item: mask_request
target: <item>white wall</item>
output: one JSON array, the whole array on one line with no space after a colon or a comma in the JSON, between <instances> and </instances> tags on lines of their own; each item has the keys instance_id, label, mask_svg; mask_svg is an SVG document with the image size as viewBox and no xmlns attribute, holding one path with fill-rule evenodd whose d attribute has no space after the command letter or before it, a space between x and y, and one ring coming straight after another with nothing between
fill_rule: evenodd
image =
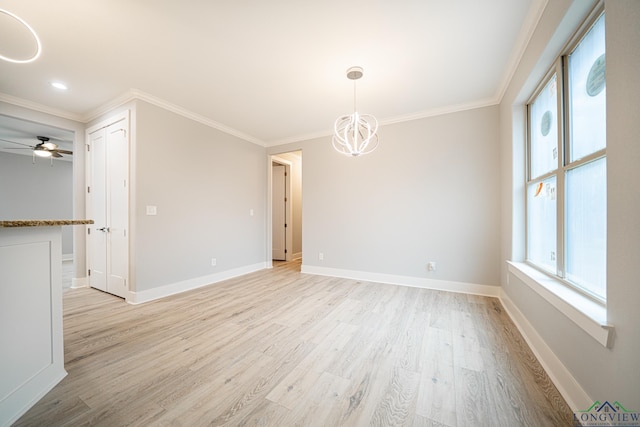
<instances>
[{"instance_id":1,"label":"white wall","mask_svg":"<svg viewBox=\"0 0 640 427\"><path fill-rule=\"evenodd\" d=\"M496 286L499 282L499 191L498 107L487 107L386 126L380 129L381 145L374 153L358 158L348 158L334 151L329 137L269 148L270 153L302 149L304 154L303 179L303 265L372 273L404 276ZM437 272L427 272L427 261L437 261ZM318 259L318 252L324 253L324 262Z\"/></svg>"},{"instance_id":2,"label":"white wall","mask_svg":"<svg viewBox=\"0 0 640 427\"><path fill-rule=\"evenodd\" d=\"M0 219L73 219L73 162L53 159L53 167L49 158L36 158L35 164L31 155L22 155L4 152L0 152ZM73 230L71 226L62 227L62 254L66 256L73 256Z\"/></svg>"},{"instance_id":3,"label":"white wall","mask_svg":"<svg viewBox=\"0 0 640 427\"><path fill-rule=\"evenodd\" d=\"M145 102L137 100L135 111L135 141L132 162L132 184L135 230L132 238L135 263L132 270L133 287L138 292L265 262L266 174L266 150L261 147ZM146 205L157 206L157 216L146 216ZM217 266L211 266L211 258L217 258ZM250 209L254 209L254 216L249 215Z\"/></svg>"},{"instance_id":4,"label":"white wall","mask_svg":"<svg viewBox=\"0 0 640 427\"><path fill-rule=\"evenodd\" d=\"M615 341L612 349L605 348L515 277L508 274L504 260L523 260L523 239L524 121L524 102L562 48L568 38L587 15L594 2L564 0L549 2L541 20L500 106L502 165L502 283L506 297L512 300L540 336L592 401L618 401L635 411L640 405L640 312L638 308L640 289L637 282L640 275L640 193L637 187L640 176L639 112L640 86L638 75L640 64L640 2L633 0L618 0L605 2L607 57L607 174L608 217L607 248L607 319L615 328Z\"/></svg>"}]
</instances>

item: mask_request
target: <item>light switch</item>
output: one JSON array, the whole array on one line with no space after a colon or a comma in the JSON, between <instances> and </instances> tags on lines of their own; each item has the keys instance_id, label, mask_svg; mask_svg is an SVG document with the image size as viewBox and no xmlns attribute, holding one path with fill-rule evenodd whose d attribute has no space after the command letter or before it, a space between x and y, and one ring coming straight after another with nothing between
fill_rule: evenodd
<instances>
[{"instance_id":1,"label":"light switch","mask_svg":"<svg viewBox=\"0 0 640 427\"><path fill-rule=\"evenodd\" d=\"M150 205L146 206L146 214L149 215L157 215L157 206L148 206Z\"/></svg>"}]
</instances>

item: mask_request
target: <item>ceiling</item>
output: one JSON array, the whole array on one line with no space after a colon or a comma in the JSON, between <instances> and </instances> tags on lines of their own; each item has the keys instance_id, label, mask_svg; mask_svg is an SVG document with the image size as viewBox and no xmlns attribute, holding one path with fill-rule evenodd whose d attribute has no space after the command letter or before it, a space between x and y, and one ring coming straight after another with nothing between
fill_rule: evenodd
<instances>
[{"instance_id":1,"label":"ceiling","mask_svg":"<svg viewBox=\"0 0 640 427\"><path fill-rule=\"evenodd\" d=\"M42 55L33 63L17 64L0 60L0 99L87 123L108 106L133 95L165 104L256 143L267 146L330 134L335 118L353 111L353 84L345 75L347 68L356 64L364 68L364 77L357 82L358 111L375 115L383 124L498 103L546 1L542 0L314 0L193 0L181 3L175 0L36 0L24 1L0 0L0 7L19 16L33 27L42 41ZM28 57L36 45L28 32L5 14L0 14L0 54ZM67 83L68 91L51 88L52 80Z\"/></svg>"}]
</instances>

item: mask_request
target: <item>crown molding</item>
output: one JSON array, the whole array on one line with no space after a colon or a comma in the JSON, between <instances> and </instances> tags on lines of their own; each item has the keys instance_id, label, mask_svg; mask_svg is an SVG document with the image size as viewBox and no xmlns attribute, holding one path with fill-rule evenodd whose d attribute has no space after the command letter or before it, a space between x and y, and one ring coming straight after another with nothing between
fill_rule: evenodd
<instances>
[{"instance_id":1,"label":"crown molding","mask_svg":"<svg viewBox=\"0 0 640 427\"><path fill-rule=\"evenodd\" d=\"M481 108L497 105L499 102L497 97L493 97L467 103L453 105L435 108L411 114L393 117L381 120L379 125L388 125L438 116L459 112Z\"/></svg>"},{"instance_id":2,"label":"crown molding","mask_svg":"<svg viewBox=\"0 0 640 427\"><path fill-rule=\"evenodd\" d=\"M496 95L497 103L501 102L512 79L520 63L538 25L549 0L534 0L531 5L512 50L511 54Z\"/></svg>"},{"instance_id":3,"label":"crown molding","mask_svg":"<svg viewBox=\"0 0 640 427\"><path fill-rule=\"evenodd\" d=\"M500 101L496 95L495 97L467 103L448 106L426 110L419 112L406 115L397 116L379 120L379 125L384 126L421 119L475 109L497 105ZM327 131L310 134L302 135L270 142L265 145L269 148L318 138L331 136L333 132Z\"/></svg>"},{"instance_id":4,"label":"crown molding","mask_svg":"<svg viewBox=\"0 0 640 427\"><path fill-rule=\"evenodd\" d=\"M39 112L78 122L84 123L84 119L82 115L75 114L65 110L55 108L17 97L3 93L0 93L0 101L20 107L25 108Z\"/></svg>"},{"instance_id":5,"label":"crown molding","mask_svg":"<svg viewBox=\"0 0 640 427\"><path fill-rule=\"evenodd\" d=\"M98 118L103 115L108 113L112 110L128 102L132 101L136 99L132 90L128 90L119 96L96 108L87 112L83 116L83 122L88 123Z\"/></svg>"},{"instance_id":6,"label":"crown molding","mask_svg":"<svg viewBox=\"0 0 640 427\"><path fill-rule=\"evenodd\" d=\"M237 137L248 142L253 143L262 147L267 147L264 142L250 135L244 133L215 121L177 105L137 89L132 88L120 96L87 114L84 118L87 122L94 119L107 112L117 107L133 100L141 100L179 115L223 132Z\"/></svg>"},{"instance_id":7,"label":"crown molding","mask_svg":"<svg viewBox=\"0 0 640 427\"><path fill-rule=\"evenodd\" d=\"M254 137L222 124L157 97L136 89L131 89L110 101L82 115L55 108L6 94L0 92L0 101L21 107L67 119L86 124L93 120L126 103L135 100L141 100L187 118L262 147L267 147L266 143Z\"/></svg>"}]
</instances>

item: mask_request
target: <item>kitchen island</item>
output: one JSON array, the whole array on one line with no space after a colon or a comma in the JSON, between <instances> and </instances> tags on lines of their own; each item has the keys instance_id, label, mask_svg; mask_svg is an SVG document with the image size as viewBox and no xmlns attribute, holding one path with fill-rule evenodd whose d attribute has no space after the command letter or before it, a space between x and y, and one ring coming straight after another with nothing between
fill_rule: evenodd
<instances>
[{"instance_id":1,"label":"kitchen island","mask_svg":"<svg viewBox=\"0 0 640 427\"><path fill-rule=\"evenodd\" d=\"M93 220L12 220L0 222L0 426L9 425L15 421L66 376L64 365L62 315L62 261L61 226L93 224Z\"/></svg>"}]
</instances>

